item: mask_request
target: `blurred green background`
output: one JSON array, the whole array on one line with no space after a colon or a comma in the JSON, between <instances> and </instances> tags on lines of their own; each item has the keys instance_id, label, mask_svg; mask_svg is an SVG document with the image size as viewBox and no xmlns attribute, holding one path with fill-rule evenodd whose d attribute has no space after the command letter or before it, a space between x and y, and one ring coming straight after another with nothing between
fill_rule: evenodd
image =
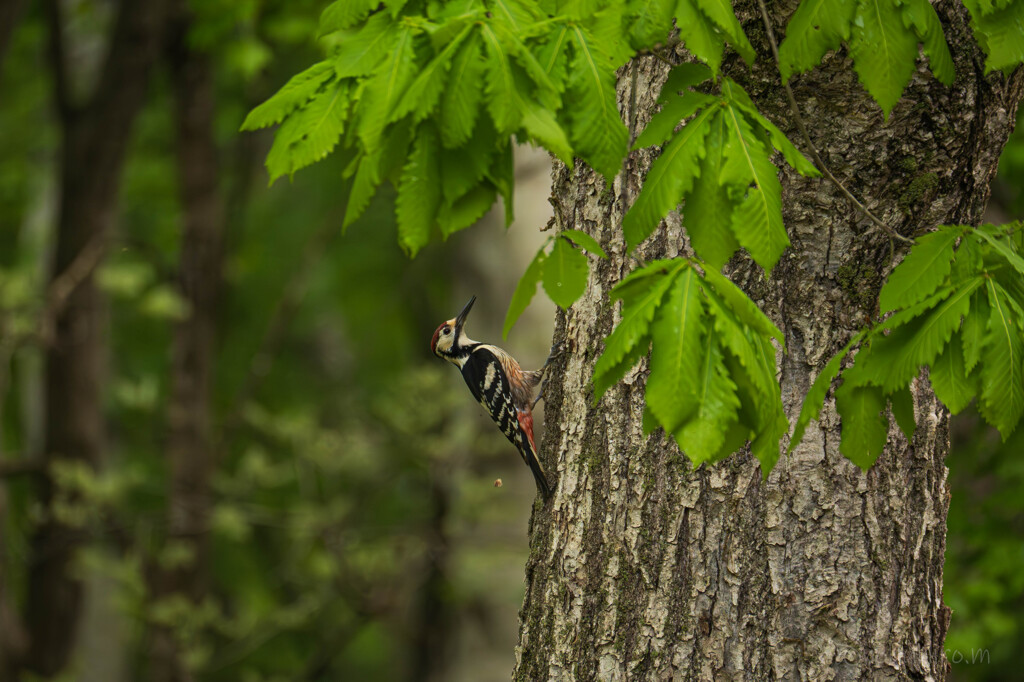
<instances>
[{"instance_id":1,"label":"blurred green background","mask_svg":"<svg viewBox=\"0 0 1024 682\"><path fill-rule=\"evenodd\" d=\"M474 337L496 341L514 284L539 244L550 215L547 155L525 148L517 155L517 221L506 233L499 213L408 261L396 244L391 195L381 191L364 217L342 235L346 159L335 156L269 188L262 163L273 136L237 133L244 114L317 57L314 37L320 1L218 0L200 3L189 40L211 54L215 72L215 130L226 202L224 289L217 326L213 428L216 451L206 595L200 602L152 598L146 567L173 568L195 560L188 546L167 537L166 435L173 326L188 310L176 287L182 216L178 198L172 94L166 64L156 68L135 127L120 186L113 246L96 275L107 296L108 376L103 403L111 442L100 471L68 464L53 471L59 490L52 512L39 507L32 476L8 475L0 483L0 592L17 611L28 582L31 528L48 512L87 532L88 543L75 565L88 587L73 663L60 679L111 682L145 679L152 628L170 627L195 678L208 681L379 680L505 680L513 665L534 483L519 458L469 396L459 375L429 353L429 335L474 293L481 299L469 323ZM1004 442L970 413L954 420L945 600L954 610L948 645L955 680L1001 680L1016 677L1015 653L1024 648L1024 433ZM32 327L45 290L52 251L61 136L53 109L46 17L39 3L26 2L0 50L0 314L5 332ZM0 463L29 461L42 450L42 357L40 343L0 343ZM100 0L63 2L75 82L87 89L103 53L114 5ZM1024 135L1014 135L993 191L993 220L1024 218ZM553 308L539 297L505 344L528 366L540 366L550 344Z\"/></svg>"}]
</instances>

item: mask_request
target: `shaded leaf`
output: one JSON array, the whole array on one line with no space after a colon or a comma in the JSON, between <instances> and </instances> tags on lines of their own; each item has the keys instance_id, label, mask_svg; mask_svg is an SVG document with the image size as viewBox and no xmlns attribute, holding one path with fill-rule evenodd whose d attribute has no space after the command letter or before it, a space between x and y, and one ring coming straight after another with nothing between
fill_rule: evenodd
<instances>
[{"instance_id":1,"label":"shaded leaf","mask_svg":"<svg viewBox=\"0 0 1024 682\"><path fill-rule=\"evenodd\" d=\"M545 256L546 242L531 261L519 282L512 297L503 327L503 338L507 339L509 331L529 305L532 300L541 281Z\"/></svg>"},{"instance_id":2,"label":"shaded leaf","mask_svg":"<svg viewBox=\"0 0 1024 682\"><path fill-rule=\"evenodd\" d=\"M583 293L586 287L588 272L587 260L584 254L574 248L566 239L555 239L552 250L544 261L543 274L543 285L551 300L564 309L570 307Z\"/></svg>"},{"instance_id":3,"label":"shaded leaf","mask_svg":"<svg viewBox=\"0 0 1024 682\"><path fill-rule=\"evenodd\" d=\"M881 388L873 386L853 386L845 382L836 390L836 406L842 420L840 446L841 453L866 472L872 466L884 448L887 438L889 422L884 412L886 402Z\"/></svg>"}]
</instances>

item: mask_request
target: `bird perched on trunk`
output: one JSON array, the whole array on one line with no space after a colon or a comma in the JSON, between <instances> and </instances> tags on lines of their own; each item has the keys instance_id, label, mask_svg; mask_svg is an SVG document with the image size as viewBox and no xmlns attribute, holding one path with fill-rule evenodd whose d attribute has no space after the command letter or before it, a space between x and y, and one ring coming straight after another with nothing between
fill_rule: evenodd
<instances>
[{"instance_id":1,"label":"bird perched on trunk","mask_svg":"<svg viewBox=\"0 0 1024 682\"><path fill-rule=\"evenodd\" d=\"M431 352L460 368L462 375L474 396L483 406L504 434L518 449L534 476L538 487L545 499L550 498L551 490L538 456L534 441L532 408L540 398L534 399L534 391L541 382L547 365L536 371L523 371L516 360L504 350L493 345L478 342L468 338L464 329L465 321L476 299L474 295L458 316L441 324L434 333L431 342Z\"/></svg>"}]
</instances>

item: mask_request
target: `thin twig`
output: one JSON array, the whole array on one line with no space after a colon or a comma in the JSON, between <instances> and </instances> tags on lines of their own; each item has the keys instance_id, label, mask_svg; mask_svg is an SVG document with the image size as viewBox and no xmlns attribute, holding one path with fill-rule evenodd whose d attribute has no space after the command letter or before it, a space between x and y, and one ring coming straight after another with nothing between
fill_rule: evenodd
<instances>
[{"instance_id":1,"label":"thin twig","mask_svg":"<svg viewBox=\"0 0 1024 682\"><path fill-rule=\"evenodd\" d=\"M774 59L782 80L792 114L803 139L810 151L816 165L826 177L876 225L886 232L890 239L895 239L905 243L913 243L913 240L905 237L896 232L877 217L842 184L828 169L810 138L806 125L801 115L794 95L790 86L781 73L781 63L772 25L764 0L757 0L759 6Z\"/></svg>"},{"instance_id":2,"label":"thin twig","mask_svg":"<svg viewBox=\"0 0 1024 682\"><path fill-rule=\"evenodd\" d=\"M48 288L45 307L40 318L41 338L48 343L52 338L53 326L56 319L62 313L74 291L87 279L101 262L106 251L107 241L105 234L101 232L93 236L83 247L64 271L58 274L51 282Z\"/></svg>"}]
</instances>

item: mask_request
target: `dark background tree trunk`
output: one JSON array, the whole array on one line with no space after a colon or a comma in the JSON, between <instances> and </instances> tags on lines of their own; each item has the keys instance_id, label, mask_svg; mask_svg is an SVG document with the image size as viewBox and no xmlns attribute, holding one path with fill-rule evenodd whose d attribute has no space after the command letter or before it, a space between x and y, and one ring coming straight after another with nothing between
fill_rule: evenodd
<instances>
[{"instance_id":1,"label":"dark background tree trunk","mask_svg":"<svg viewBox=\"0 0 1024 682\"><path fill-rule=\"evenodd\" d=\"M170 473L168 496L168 543L178 543L189 547L192 558L187 564L171 569L157 569L152 590L156 599L178 594L198 604L208 592L209 524L211 509L210 479L216 459L212 430L212 393L218 301L221 290L225 217L224 202L220 184L218 152L213 130L215 109L213 73L209 56L189 46L190 15L185 1L174 2L173 30L169 51L175 107L178 190L183 212L183 224L179 279L181 293L188 306L188 314L175 328L168 426L167 457ZM151 680L162 682L177 682L191 679L171 630L160 627L152 635Z\"/></svg>"},{"instance_id":2,"label":"dark background tree trunk","mask_svg":"<svg viewBox=\"0 0 1024 682\"><path fill-rule=\"evenodd\" d=\"M84 106L72 100L58 0L47 2L51 30L50 43L56 106L62 131L58 220L51 292L49 334L51 344L46 357L46 437L43 456L47 464L73 460L94 467L102 461L105 445L101 389L104 379L104 322L102 297L94 285L92 271L100 259L115 216L120 175L133 121L145 98L148 73L159 52L159 32L163 18L163 1L121 2L97 89ZM41 524L33 538L28 596L23 609L31 643L25 666L45 677L57 673L69 660L82 601L82 583L69 574L69 563L85 538L82 531L51 517ZM47 508L54 494L51 481L44 479L40 502Z\"/></svg>"},{"instance_id":3,"label":"dark background tree trunk","mask_svg":"<svg viewBox=\"0 0 1024 682\"><path fill-rule=\"evenodd\" d=\"M922 375L913 385L918 429L910 443L893 424L886 450L867 475L838 453L840 425L831 395L799 447L763 481L757 462L745 451L715 466L694 469L661 430L646 439L641 432L645 362L592 408L589 380L602 340L619 316L607 290L639 262L626 254L620 227L622 215L637 194L653 154L635 152L610 193L590 168L556 166L554 192L557 225L585 230L599 239L611 258L597 264L582 300L556 318L556 336L572 351L559 361L547 390L545 457L559 479L553 503L534 511L515 680L944 679L948 668L942 647L950 615L941 598L948 495L944 459L949 447L948 416ZM844 51L828 56L822 66L792 81L817 150L835 175L892 228L911 237L942 223L977 223L988 197L988 187L1021 97L1022 76L983 75L984 58L974 41L961 3L936 2L959 73L951 89L928 76L923 63L888 121L862 88ZM786 334L787 352L779 357L783 401L792 422L813 379L834 353L876 314L877 292L893 264L890 242L829 183L799 177L787 168L783 174L783 213L792 244L768 280L747 258L735 258L727 270ZM763 112L801 146L755 5L744 3L737 10L760 58L751 70L733 58L723 69L748 90ZM651 56L626 67L619 88L624 118L643 128L669 67ZM637 253L643 259L691 253L676 214ZM777 38L797 3L788 1L771 8Z\"/></svg>"}]
</instances>

